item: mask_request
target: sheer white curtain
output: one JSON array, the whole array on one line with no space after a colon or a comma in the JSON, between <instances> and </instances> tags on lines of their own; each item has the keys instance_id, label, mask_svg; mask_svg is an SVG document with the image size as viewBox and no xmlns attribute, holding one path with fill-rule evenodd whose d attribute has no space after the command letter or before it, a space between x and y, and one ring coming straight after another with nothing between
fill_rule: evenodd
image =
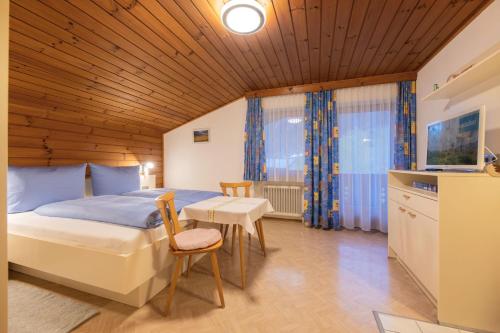
<instances>
[{"instance_id":1,"label":"sheer white curtain","mask_svg":"<svg viewBox=\"0 0 500 333\"><path fill-rule=\"evenodd\" d=\"M340 193L340 212L341 222L344 227L350 229L358 227L365 231L376 230L387 232L387 172L393 165L393 157L395 126L395 118L398 91L397 84L384 84L364 87L343 89L337 90L337 101L339 137Z\"/></svg>"},{"instance_id":2,"label":"sheer white curtain","mask_svg":"<svg viewBox=\"0 0 500 333\"><path fill-rule=\"evenodd\" d=\"M264 119L265 142L267 175L269 181L295 182L303 182L304 154L304 120L305 98L305 94L296 94L272 97L267 97L262 99L262 104Z\"/></svg>"}]
</instances>

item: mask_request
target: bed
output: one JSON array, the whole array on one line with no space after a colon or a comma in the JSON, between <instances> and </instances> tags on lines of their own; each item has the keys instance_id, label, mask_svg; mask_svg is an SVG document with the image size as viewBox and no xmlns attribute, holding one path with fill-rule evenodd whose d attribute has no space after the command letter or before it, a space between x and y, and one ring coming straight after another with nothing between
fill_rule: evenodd
<instances>
[{"instance_id":1,"label":"bed","mask_svg":"<svg viewBox=\"0 0 500 333\"><path fill-rule=\"evenodd\" d=\"M163 225L148 229L144 229L89 220L49 216L43 216L32 211L8 215L8 254L11 269L51 281L93 294L137 307L142 306L168 284L171 273L173 258L169 253L168 238ZM190 201L181 201L185 204L198 201L202 198L221 195L217 192L194 191L190 197L188 192L183 192ZM150 190L141 197L153 198ZM165 189L159 189L156 193L165 192ZM138 196L142 190L132 196ZM194 192L201 193L193 197ZM200 255L193 260L200 260Z\"/></svg>"}]
</instances>

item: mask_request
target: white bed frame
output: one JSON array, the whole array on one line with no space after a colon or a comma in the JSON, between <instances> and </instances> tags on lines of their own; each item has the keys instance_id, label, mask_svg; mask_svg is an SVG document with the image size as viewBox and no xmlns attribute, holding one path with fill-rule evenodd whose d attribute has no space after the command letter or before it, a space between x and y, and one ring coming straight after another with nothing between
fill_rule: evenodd
<instances>
[{"instance_id":1,"label":"white bed frame","mask_svg":"<svg viewBox=\"0 0 500 333\"><path fill-rule=\"evenodd\" d=\"M8 234L8 257L11 269L23 273L47 280L89 293L133 306L140 307L168 285L171 276L173 257L169 252L168 237L160 239L130 254L123 255L101 250L97 250L52 242L13 234ZM198 261L202 255L193 258L194 262Z\"/></svg>"},{"instance_id":2,"label":"white bed frame","mask_svg":"<svg viewBox=\"0 0 500 333\"><path fill-rule=\"evenodd\" d=\"M54 242L8 233L8 260L10 269L92 294L136 307L142 306L169 284L173 268L174 258L169 252L169 241L166 235L162 238L130 254L117 254L110 251L85 248L59 242ZM92 196L91 180L87 177L85 185L86 196ZM193 256L193 263L202 258L204 254ZM187 268L187 263L182 267ZM183 223L183 227L189 226Z\"/></svg>"}]
</instances>

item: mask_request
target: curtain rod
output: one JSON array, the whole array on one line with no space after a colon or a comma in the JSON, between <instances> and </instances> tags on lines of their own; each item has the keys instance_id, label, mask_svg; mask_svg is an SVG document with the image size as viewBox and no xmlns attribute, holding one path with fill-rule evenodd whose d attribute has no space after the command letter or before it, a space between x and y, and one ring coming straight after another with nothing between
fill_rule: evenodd
<instances>
[{"instance_id":1,"label":"curtain rod","mask_svg":"<svg viewBox=\"0 0 500 333\"><path fill-rule=\"evenodd\" d=\"M283 95L310 92L314 92L324 90L346 88L363 86L390 83L409 80L416 80L417 76L417 72L404 72L402 73L388 74L349 79L316 83L283 87L259 90L251 91L245 93L245 97L263 97Z\"/></svg>"}]
</instances>

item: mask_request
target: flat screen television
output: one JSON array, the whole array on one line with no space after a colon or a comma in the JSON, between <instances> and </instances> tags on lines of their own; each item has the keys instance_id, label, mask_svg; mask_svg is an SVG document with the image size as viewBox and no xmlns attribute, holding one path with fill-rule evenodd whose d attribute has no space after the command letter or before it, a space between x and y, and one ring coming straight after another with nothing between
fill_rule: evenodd
<instances>
[{"instance_id":1,"label":"flat screen television","mask_svg":"<svg viewBox=\"0 0 500 333\"><path fill-rule=\"evenodd\" d=\"M460 114L448 119L432 123L427 125L427 150L426 169L466 170L475 171L482 171L484 167L485 113L485 107L482 106Z\"/></svg>"}]
</instances>

